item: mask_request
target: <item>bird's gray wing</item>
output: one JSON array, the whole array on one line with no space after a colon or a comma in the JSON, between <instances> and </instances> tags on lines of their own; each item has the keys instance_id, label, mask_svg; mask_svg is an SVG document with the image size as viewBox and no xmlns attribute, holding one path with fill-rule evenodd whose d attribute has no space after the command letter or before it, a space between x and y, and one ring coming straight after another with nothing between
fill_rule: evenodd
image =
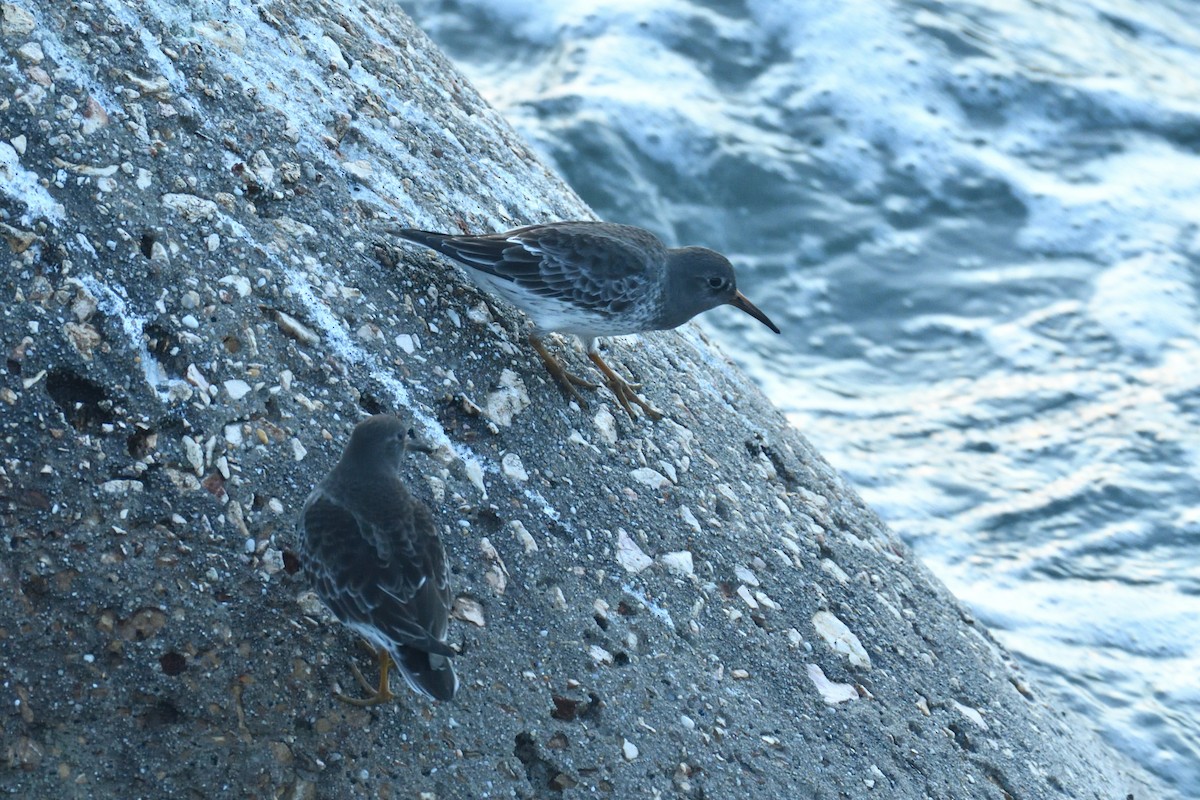
<instances>
[{"instance_id":1,"label":"bird's gray wing","mask_svg":"<svg viewBox=\"0 0 1200 800\"><path fill-rule=\"evenodd\" d=\"M442 641L447 631L451 598L445 554L428 507L411 497L398 504L381 503L380 513L367 516L348 508L328 491L318 491L308 500L303 517L305 537L303 565L317 592L340 620L347 624L371 625L394 643L449 657L456 653Z\"/></svg>"},{"instance_id":2,"label":"bird's gray wing","mask_svg":"<svg viewBox=\"0 0 1200 800\"><path fill-rule=\"evenodd\" d=\"M408 230L397 232L406 238L426 245L474 269L514 283L532 294L600 313L621 313L647 297L646 285L655 280L665 267L666 250L657 237L645 230L626 226L580 222L530 226L502 233L474 236L454 236Z\"/></svg>"}]
</instances>

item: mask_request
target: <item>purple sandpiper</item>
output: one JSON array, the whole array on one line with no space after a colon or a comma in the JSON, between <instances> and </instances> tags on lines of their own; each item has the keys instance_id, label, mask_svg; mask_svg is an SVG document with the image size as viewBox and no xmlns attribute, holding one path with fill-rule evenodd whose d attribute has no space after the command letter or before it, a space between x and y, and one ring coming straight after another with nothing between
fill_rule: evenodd
<instances>
[{"instance_id":1,"label":"purple sandpiper","mask_svg":"<svg viewBox=\"0 0 1200 800\"><path fill-rule=\"evenodd\" d=\"M388 677L389 667L393 663L412 689L435 700L451 700L459 685L451 660L456 652L446 643L451 601L446 555L429 508L412 496L398 475L406 450L430 451L399 418L381 413L358 423L337 465L309 496L303 510L300 554L303 568L319 597L341 622L370 642L378 656L380 673L378 688L372 687L355 667L354 674L370 695L363 700L338 694L337 698L356 705L372 705L392 700Z\"/></svg>"},{"instance_id":2,"label":"purple sandpiper","mask_svg":"<svg viewBox=\"0 0 1200 800\"><path fill-rule=\"evenodd\" d=\"M568 221L537 225L486 235L455 235L400 228L389 228L391 233L426 246L464 265L473 281L524 311L535 325L528 339L560 386L583 406L587 405L575 387L596 388L595 384L572 374L543 344L542 335L551 331L576 335L586 343L587 354L622 407L633 417L632 403L639 405L653 420L663 415L636 394L633 386L606 365L597 348L597 338L675 328L701 313L726 303L742 310L779 334L777 326L737 289L733 268L727 257L703 247L668 248L651 232L634 226L592 221Z\"/></svg>"}]
</instances>

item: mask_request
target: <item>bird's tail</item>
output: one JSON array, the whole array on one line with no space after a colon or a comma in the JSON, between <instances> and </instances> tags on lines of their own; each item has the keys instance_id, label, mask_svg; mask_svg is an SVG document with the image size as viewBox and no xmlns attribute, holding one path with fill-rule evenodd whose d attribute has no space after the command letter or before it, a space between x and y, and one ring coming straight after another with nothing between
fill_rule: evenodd
<instances>
[{"instance_id":1,"label":"bird's tail","mask_svg":"<svg viewBox=\"0 0 1200 800\"><path fill-rule=\"evenodd\" d=\"M424 245L433 249L441 251L441 245L447 239L453 238L452 235L413 229L388 226L387 232L402 238Z\"/></svg>"},{"instance_id":2,"label":"bird's tail","mask_svg":"<svg viewBox=\"0 0 1200 800\"><path fill-rule=\"evenodd\" d=\"M458 689L459 682L451 660L446 656L430 653L410 647L402 647L392 654L393 660L412 689L435 700L444 701L452 700Z\"/></svg>"}]
</instances>

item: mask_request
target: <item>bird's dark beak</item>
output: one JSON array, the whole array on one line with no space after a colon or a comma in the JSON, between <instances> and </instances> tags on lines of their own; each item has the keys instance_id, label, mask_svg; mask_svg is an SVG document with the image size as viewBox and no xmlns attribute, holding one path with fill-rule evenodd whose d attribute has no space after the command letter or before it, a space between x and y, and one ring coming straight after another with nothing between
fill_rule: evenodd
<instances>
[{"instance_id":1,"label":"bird's dark beak","mask_svg":"<svg viewBox=\"0 0 1200 800\"><path fill-rule=\"evenodd\" d=\"M743 311L756 319L765 325L777 334L781 333L780 329L771 321L769 317L759 309L738 290L728 304L733 306Z\"/></svg>"},{"instance_id":2,"label":"bird's dark beak","mask_svg":"<svg viewBox=\"0 0 1200 800\"><path fill-rule=\"evenodd\" d=\"M414 429L410 428L407 432L404 448L406 452L418 452L430 455L435 452L435 448L426 440L417 433Z\"/></svg>"}]
</instances>

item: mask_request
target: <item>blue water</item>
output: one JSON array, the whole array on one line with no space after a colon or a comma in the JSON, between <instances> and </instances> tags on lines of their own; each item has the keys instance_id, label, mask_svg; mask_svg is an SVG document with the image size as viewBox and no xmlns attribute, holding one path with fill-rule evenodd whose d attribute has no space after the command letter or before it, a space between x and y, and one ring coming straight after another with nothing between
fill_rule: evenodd
<instances>
[{"instance_id":1,"label":"blue water","mask_svg":"<svg viewBox=\"0 0 1200 800\"><path fill-rule=\"evenodd\" d=\"M715 0L461 0L402 4L604 218L649 226L673 243L707 245L727 252L738 266L742 290L785 329L780 338L731 309L712 312L702 322L803 432L1061 702L1080 711L1104 737L1189 797L1200 797L1200 2L1193 0L978 0L974 2Z\"/></svg>"}]
</instances>

